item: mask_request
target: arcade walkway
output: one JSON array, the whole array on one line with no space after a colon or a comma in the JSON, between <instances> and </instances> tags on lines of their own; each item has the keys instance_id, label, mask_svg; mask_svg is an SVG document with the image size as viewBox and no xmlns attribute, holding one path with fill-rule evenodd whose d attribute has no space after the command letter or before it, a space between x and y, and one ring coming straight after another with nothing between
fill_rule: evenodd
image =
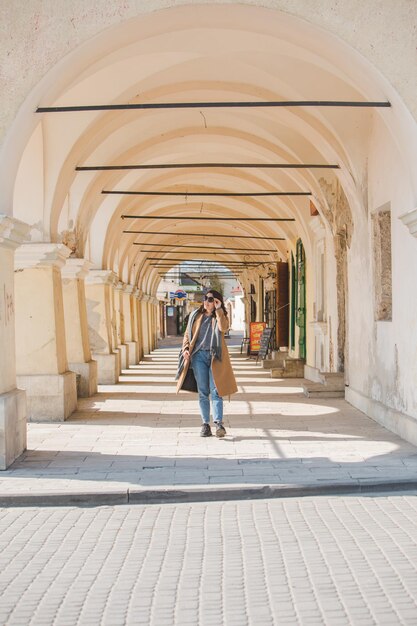
<instances>
[{"instance_id":1,"label":"arcade walkway","mask_svg":"<svg viewBox=\"0 0 417 626\"><path fill-rule=\"evenodd\" d=\"M225 421L227 436L224 440L200 438L196 395L184 393L176 396L174 379L178 350L171 342L154 352L139 365L124 372L118 385L102 387L95 397L79 401L79 410L65 423L29 424L28 450L9 470L0 473L0 503L6 503L8 497L39 494L45 502L47 494L62 494L62 502L70 502L73 494L84 494L85 501L98 502L106 493L110 503L133 501L147 501L143 490L151 490L155 499L168 498L167 490L189 491L189 499L215 499L242 496L253 497L264 484L274 490L298 487L326 489L365 486L376 483L416 481L417 449L383 428L342 400L310 400L302 395L299 380L272 380L269 372L240 354L239 346L230 347L240 393L225 403ZM264 495L279 495L271 491L264 491Z\"/></svg>"}]
</instances>

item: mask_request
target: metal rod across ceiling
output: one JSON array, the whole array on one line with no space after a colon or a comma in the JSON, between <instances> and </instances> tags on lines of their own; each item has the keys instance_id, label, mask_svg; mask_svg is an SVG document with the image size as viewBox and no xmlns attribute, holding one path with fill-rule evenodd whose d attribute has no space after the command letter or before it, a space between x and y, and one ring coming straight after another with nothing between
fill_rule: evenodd
<instances>
[{"instance_id":1,"label":"metal rod across ceiling","mask_svg":"<svg viewBox=\"0 0 417 626\"><path fill-rule=\"evenodd\" d=\"M185 191L181 192L165 192L143 191L115 190L102 190L101 194L114 195L131 195L146 196L177 197L199 197L203 196L214 197L259 197L280 196L278 197L287 196L310 196L312 192L255 192L251 193L247 192L189 192Z\"/></svg>"},{"instance_id":2,"label":"metal rod across ceiling","mask_svg":"<svg viewBox=\"0 0 417 626\"><path fill-rule=\"evenodd\" d=\"M237 266L241 267L248 266L257 266L265 264L266 265L271 264L265 261L250 261L246 262L242 261L232 261L225 263L220 263L217 261L213 261L203 260L199 262L181 258L164 259L160 259L157 257L150 257L144 261L151 261L150 265L166 265L170 263L185 264L189 268L197 268L204 266L211 268L217 268L221 269L223 267L228 266L232 267Z\"/></svg>"},{"instance_id":3,"label":"metal rod across ceiling","mask_svg":"<svg viewBox=\"0 0 417 626\"><path fill-rule=\"evenodd\" d=\"M152 246L175 248L185 248L201 250L216 250L220 252L224 250L244 251L251 252L277 252L277 249L255 249L251 248L231 247L229 246L220 248L217 246L204 246L192 245L170 244L166 244L143 242L134 242L133 245Z\"/></svg>"},{"instance_id":4,"label":"metal rod across ceiling","mask_svg":"<svg viewBox=\"0 0 417 626\"><path fill-rule=\"evenodd\" d=\"M81 105L46 107L38 107L35 112L40 113L72 112L95 111L144 110L153 109L182 109L205 108L269 108L292 107L337 107L370 108L374 107L379 108L390 107L391 103L387 101L351 101L317 100L308 100L296 101L244 101L212 102L183 102L153 103L135 103L115 104L93 105Z\"/></svg>"},{"instance_id":5,"label":"metal rod across ceiling","mask_svg":"<svg viewBox=\"0 0 417 626\"><path fill-rule=\"evenodd\" d=\"M242 270L236 270L229 272L225 273L219 272L209 272L211 271L197 272L193 271L189 272L188 271L184 272L179 272L188 276L194 275L201 276L201 275L208 276L224 276L224 277L228 276L232 277L233 276L242 274ZM169 269L164 271L158 272L159 275L171 276ZM174 274L178 274L178 268L172 268ZM151 268L154 270L157 268Z\"/></svg>"},{"instance_id":6,"label":"metal rod across ceiling","mask_svg":"<svg viewBox=\"0 0 417 626\"><path fill-rule=\"evenodd\" d=\"M181 258L174 258L170 259L155 257L149 257L144 261L152 261L151 265L152 264L157 264L154 262L159 262L164 264L173 263L187 263L187 267L198 267L202 266L213 267L218 267L218 263L221 267L228 266L232 267L235 266L245 266L254 265L269 264L265 261L260 261L262 260L245 262L241 261L230 261L221 264L217 261L213 261L203 260L200 262L195 261L191 261L187 259Z\"/></svg>"},{"instance_id":7,"label":"metal rod across ceiling","mask_svg":"<svg viewBox=\"0 0 417 626\"><path fill-rule=\"evenodd\" d=\"M139 234L144 235L151 234L160 236L165 235L183 237L185 236L190 237L209 237L213 239L229 238L246 239L254 239L276 241L285 241L285 238L281 237L270 237L246 235L228 235L216 233L212 234L196 233L183 233L152 231L123 230L123 234Z\"/></svg>"},{"instance_id":8,"label":"metal rod across ceiling","mask_svg":"<svg viewBox=\"0 0 417 626\"><path fill-rule=\"evenodd\" d=\"M137 252L146 254L150 253L167 254L184 253L184 250L176 252L174 250L172 253L164 250L140 250ZM226 252L220 251L218 252L204 252L205 255L215 255L213 256L222 255L238 255L238 252ZM251 252L247 251L241 256L265 256L269 257L269 254L265 253ZM185 254L193 255L197 255L197 252L185 252Z\"/></svg>"},{"instance_id":9,"label":"metal rod across ceiling","mask_svg":"<svg viewBox=\"0 0 417 626\"><path fill-rule=\"evenodd\" d=\"M182 264L182 261L174 261L170 264L164 263L159 263L153 262L148 264L150 267L163 268L172 268ZM236 265L227 264L230 265L231 270L235 270L240 269L240 270L247 269L252 269L264 264L259 263L257 264L242 264ZM209 270L213 270L215 274L215 268L213 268L210 266L197 266L193 268L186 268L182 271L195 272L205 272ZM220 272L223 270L217 270Z\"/></svg>"},{"instance_id":10,"label":"metal rod across ceiling","mask_svg":"<svg viewBox=\"0 0 417 626\"><path fill-rule=\"evenodd\" d=\"M284 222L294 222L296 218L268 218L258 217L254 218L242 217L234 218L236 217L216 217L194 216L165 216L143 215L122 215L121 219L141 219L164 220L180 220L209 221L261 221Z\"/></svg>"},{"instance_id":11,"label":"metal rod across ceiling","mask_svg":"<svg viewBox=\"0 0 417 626\"><path fill-rule=\"evenodd\" d=\"M314 163L310 164L282 163L224 163L220 162L216 163L211 162L207 163L185 163L177 164L173 163L155 164L136 164L118 165L96 166L76 166L75 171L107 171L130 170L176 169L199 168L207 169L212 168L248 168L273 169L340 169L339 164L320 164Z\"/></svg>"}]
</instances>

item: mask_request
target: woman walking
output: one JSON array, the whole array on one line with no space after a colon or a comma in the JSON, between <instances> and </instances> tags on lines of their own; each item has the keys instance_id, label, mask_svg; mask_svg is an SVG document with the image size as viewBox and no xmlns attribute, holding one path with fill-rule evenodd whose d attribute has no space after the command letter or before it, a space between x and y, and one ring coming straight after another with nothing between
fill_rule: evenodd
<instances>
[{"instance_id":1,"label":"woman walking","mask_svg":"<svg viewBox=\"0 0 417 626\"><path fill-rule=\"evenodd\" d=\"M213 419L217 437L224 437L226 433L223 423L223 397L237 392L237 387L224 337L224 333L229 329L229 322L222 295L215 290L211 290L205 295L203 305L191 314L185 331L177 376L177 392L182 389L190 367L194 375L199 396L199 403L202 425L200 436L207 437L212 435L210 424L210 395L212 405Z\"/></svg>"}]
</instances>

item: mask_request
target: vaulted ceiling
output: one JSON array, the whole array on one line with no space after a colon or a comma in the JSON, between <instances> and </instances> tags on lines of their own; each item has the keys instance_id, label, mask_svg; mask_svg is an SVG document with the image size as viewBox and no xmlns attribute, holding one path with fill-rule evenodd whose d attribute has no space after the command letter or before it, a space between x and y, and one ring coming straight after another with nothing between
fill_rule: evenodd
<instances>
[{"instance_id":1,"label":"vaulted ceiling","mask_svg":"<svg viewBox=\"0 0 417 626\"><path fill-rule=\"evenodd\" d=\"M77 254L92 258L97 266L115 270L122 279L154 293L161 277L148 258L156 255L136 242L161 244L159 257L204 258L204 246L219 246L218 259L225 264L250 260L245 251L272 250L266 260L284 259L298 236L309 246L310 200L320 211L327 205L322 186L340 180L348 199L356 195L365 168L369 139L374 117L389 115L389 109L340 106L211 107L202 105L190 108L177 107L124 110L100 110L36 113L37 125L23 155L15 190L15 214L27 221L28 198L31 202L34 240L64 241L69 232L76 240ZM376 77L371 77L359 57L335 38L302 21L274 11L254 7L208 5L159 11L107 32L83 54L80 50L69 70L50 85L39 105L45 107L134 104L265 102L290 101L387 101L387 94ZM144 169L129 169L130 165L236 164L233 166ZM203 194L254 194L275 192L310 193L303 196L229 196ZM76 167L123 166L128 169L80 171ZM103 194L117 190L182 195ZM241 164L280 165L284 167L237 167ZM182 245L194 245L197 249L185 255ZM300 166L337 165L338 169ZM294 221L265 221L278 218ZM196 218L217 218L205 221Z\"/></svg>"}]
</instances>

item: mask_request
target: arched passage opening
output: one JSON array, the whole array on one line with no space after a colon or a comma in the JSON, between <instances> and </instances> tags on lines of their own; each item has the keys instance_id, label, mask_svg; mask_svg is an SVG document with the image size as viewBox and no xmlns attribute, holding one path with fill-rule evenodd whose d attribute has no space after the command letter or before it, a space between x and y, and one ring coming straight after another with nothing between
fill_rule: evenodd
<instances>
[{"instance_id":1,"label":"arched passage opening","mask_svg":"<svg viewBox=\"0 0 417 626\"><path fill-rule=\"evenodd\" d=\"M266 266L297 258L297 241L301 241L305 257L305 313L302 324L292 323L288 344L292 358L305 358L305 376L317 381L322 373L344 372L350 402L392 426L397 413L404 415L403 423L414 432L416 393L411 382L415 366L410 339L400 330L412 324L411 308L400 305L413 298L399 276L415 255L415 243L398 218L414 206L416 180L410 166L416 145L415 123L393 88L366 60L330 33L280 11L239 5L210 5L162 10L112 27L70 54L32 91L8 133L6 146L19 146L19 154L3 152L2 171L8 213L30 226L29 242L16 251L17 371L19 382L34 390L33 414L42 395L33 376L55 376L63 419L74 409L74 369L85 382L85 394L93 391L96 361L100 382L115 382L120 371L155 346L158 314L156 296L161 277L151 257L167 258L191 243L206 249L214 242L224 250L216 258L223 263L245 263L245 257L267 247L269 255L259 267L242 266L241 283L247 295L255 284L256 316L263 316L262 285ZM143 110L86 110L34 113L34 104L44 107L135 104L161 105ZM314 106L209 106L215 103L301 102L315 102ZM31 316L27 303L34 300L30 290L44 294L42 315ZM390 107L356 106L352 104L390 103ZM45 330L44 317L49 320L46 334L39 332L33 320Z\"/></svg>"}]
</instances>

